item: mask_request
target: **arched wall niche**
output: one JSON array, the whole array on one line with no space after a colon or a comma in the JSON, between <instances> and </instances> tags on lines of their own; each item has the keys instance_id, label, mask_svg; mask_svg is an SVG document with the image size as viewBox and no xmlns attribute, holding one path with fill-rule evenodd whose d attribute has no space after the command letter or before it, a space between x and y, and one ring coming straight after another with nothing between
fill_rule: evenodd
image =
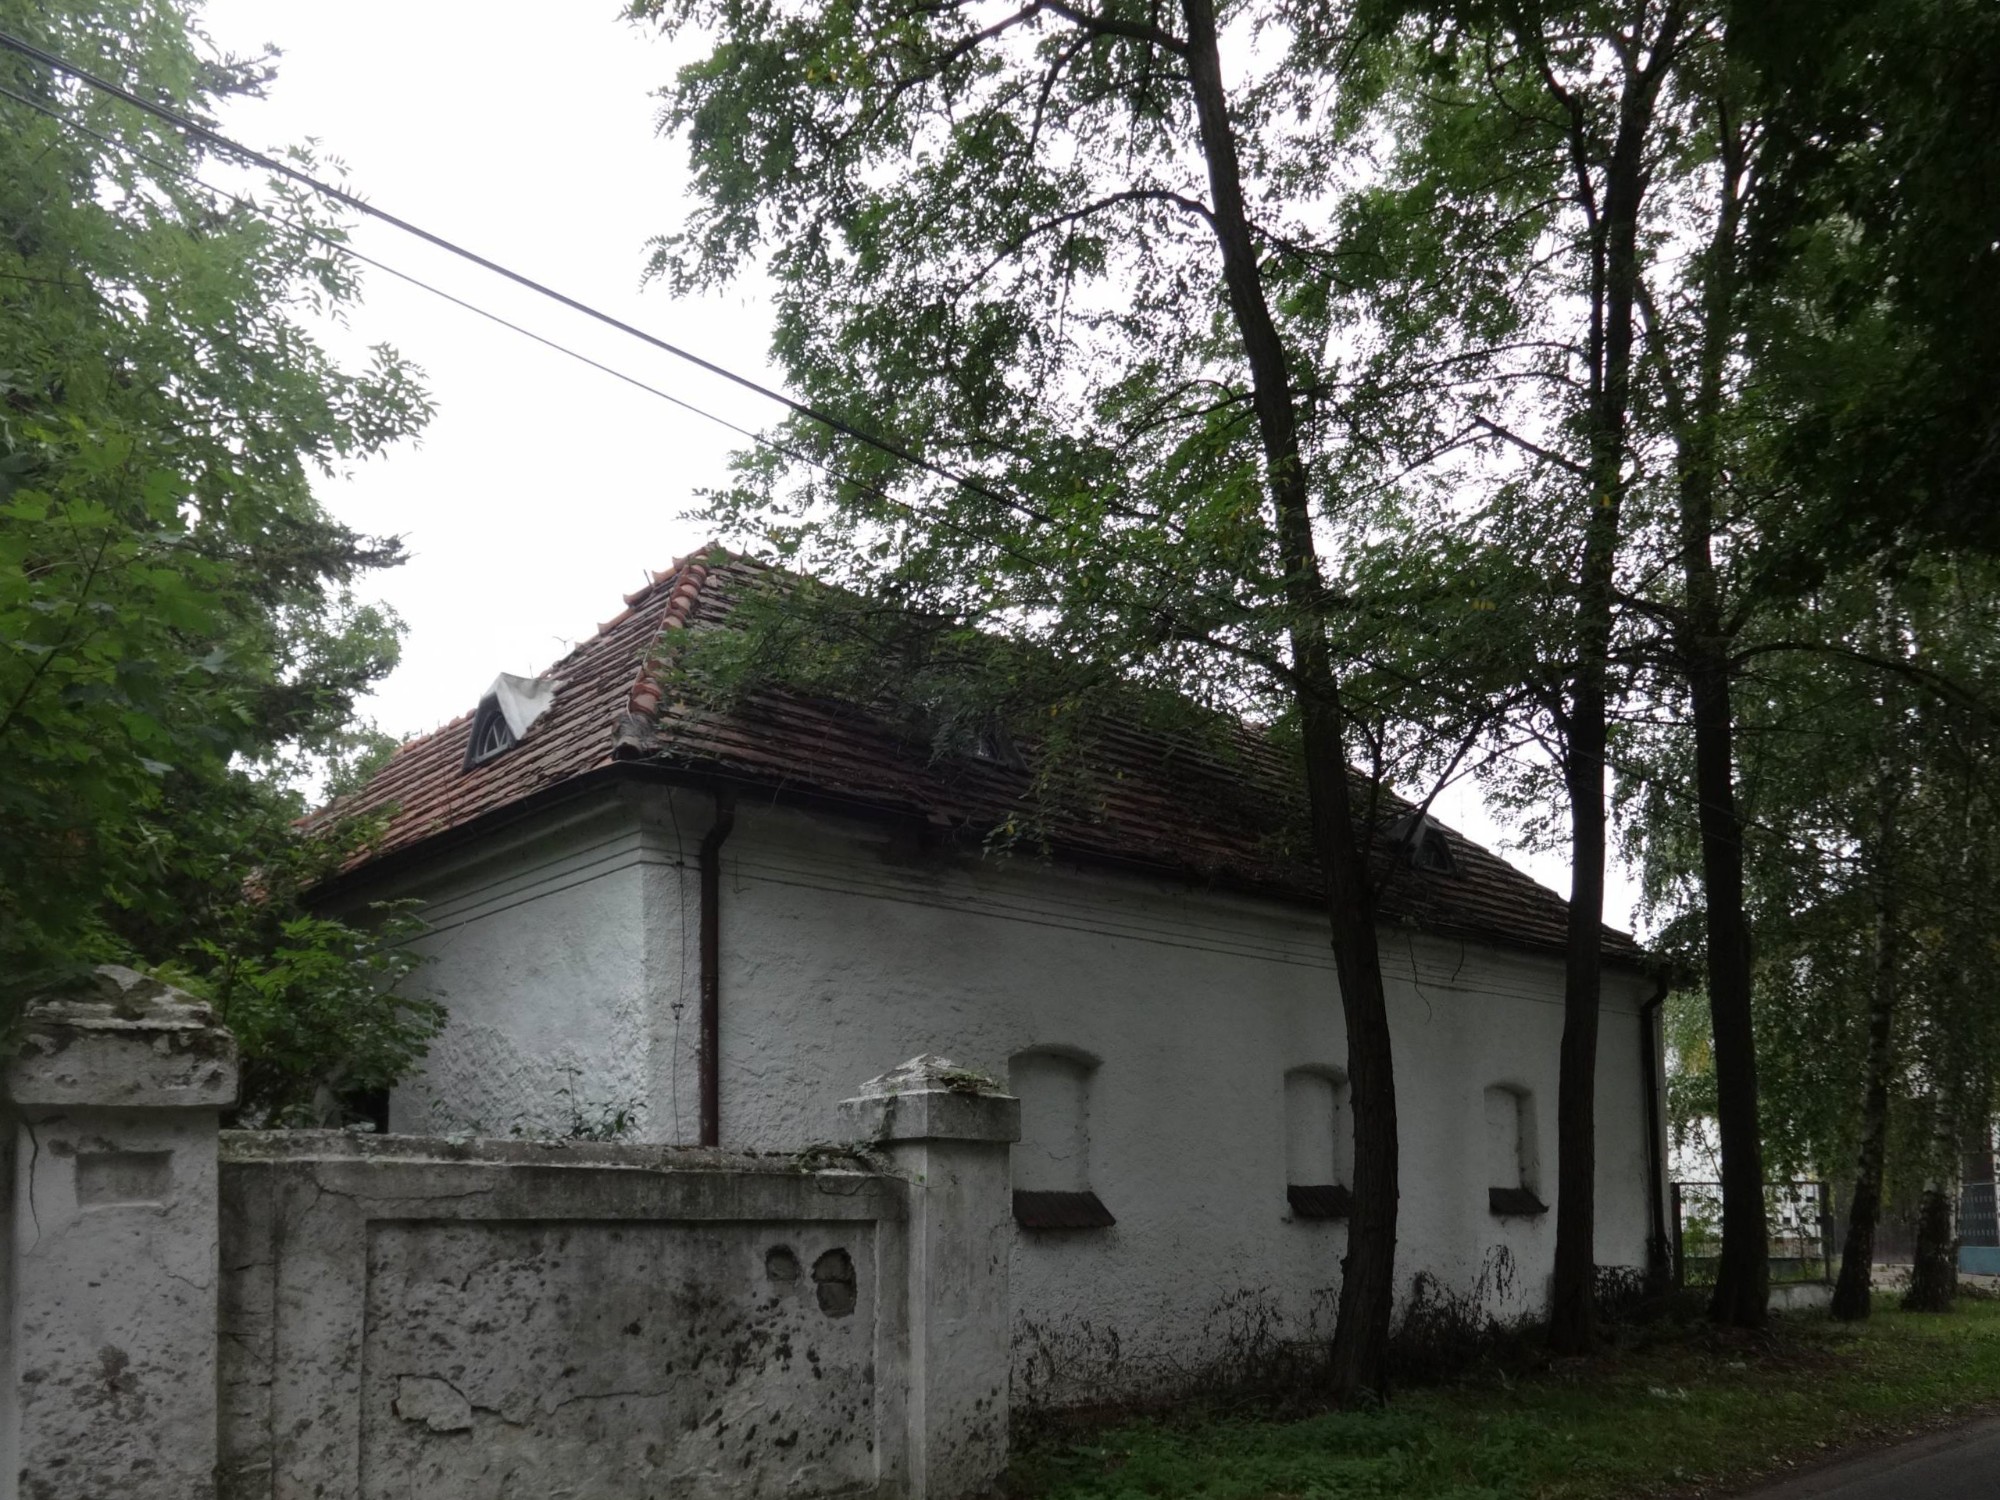
<instances>
[{"instance_id":1,"label":"arched wall niche","mask_svg":"<svg viewBox=\"0 0 2000 1500\"><path fill-rule=\"evenodd\" d=\"M1012 1147L1011 1168L1016 1222L1026 1229L1069 1230L1107 1227L1114 1222L1093 1184L1090 1122L1092 1090L1099 1063L1092 1053L1057 1043L1026 1048L1008 1060L1009 1090L1021 1100L1021 1139Z\"/></svg>"},{"instance_id":2,"label":"arched wall niche","mask_svg":"<svg viewBox=\"0 0 2000 1500\"><path fill-rule=\"evenodd\" d=\"M1352 1164L1352 1124L1347 1073L1337 1066L1314 1064L1290 1069L1283 1079L1287 1200L1294 1217L1308 1219L1344 1219L1349 1211Z\"/></svg>"},{"instance_id":3,"label":"arched wall niche","mask_svg":"<svg viewBox=\"0 0 2000 1500\"><path fill-rule=\"evenodd\" d=\"M1533 1092L1517 1082L1505 1081L1489 1085L1484 1092L1484 1154L1491 1212L1502 1216L1533 1215L1547 1211L1541 1195L1541 1160L1536 1102Z\"/></svg>"}]
</instances>

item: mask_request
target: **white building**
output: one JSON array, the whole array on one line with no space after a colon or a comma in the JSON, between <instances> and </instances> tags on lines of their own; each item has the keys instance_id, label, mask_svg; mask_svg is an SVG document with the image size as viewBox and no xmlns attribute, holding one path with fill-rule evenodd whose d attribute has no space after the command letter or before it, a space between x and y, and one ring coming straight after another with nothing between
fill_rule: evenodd
<instances>
[{"instance_id":1,"label":"white building","mask_svg":"<svg viewBox=\"0 0 2000 1500\"><path fill-rule=\"evenodd\" d=\"M901 1059L932 1052L1008 1079L1023 1101L1023 1141L1016 1148L1016 1399L1079 1400L1192 1381L1330 1329L1344 1245L1348 1131L1341 1007L1314 874L1275 860L1257 829L1284 769L1248 739L1231 764L1135 732L1112 750L1098 819L1056 828L1053 860L983 854L981 837L1020 795L1026 777L997 759L938 765L879 723L837 706L767 693L725 714L664 704L648 663L677 629L722 625L748 563L678 564L541 680L503 686L474 713L404 746L357 801L397 809L381 842L329 895L338 903L415 896L432 926L424 978L450 1010L424 1071L394 1094L390 1128L411 1133L564 1134L626 1115L639 1138L789 1152L836 1135L835 1102ZM1430 825L1385 883L1381 934L1396 1057L1401 1163L1398 1276L1405 1293L1422 1271L1509 1314L1543 1302L1552 1259L1563 902L1458 834ZM1656 985L1629 939L1608 931L1598 1086L1598 1261L1644 1267L1663 1216Z\"/></svg>"}]
</instances>

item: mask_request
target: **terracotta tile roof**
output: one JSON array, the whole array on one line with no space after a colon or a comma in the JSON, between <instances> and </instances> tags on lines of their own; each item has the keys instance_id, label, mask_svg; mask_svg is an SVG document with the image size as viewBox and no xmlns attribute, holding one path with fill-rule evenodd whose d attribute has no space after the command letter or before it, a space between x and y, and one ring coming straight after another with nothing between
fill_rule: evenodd
<instances>
[{"instance_id":1,"label":"terracotta tile roof","mask_svg":"<svg viewBox=\"0 0 2000 1500\"><path fill-rule=\"evenodd\" d=\"M933 825L983 834L1021 809L1028 775L999 762L970 758L942 762L892 725L848 705L781 691L763 691L726 710L668 702L655 675L678 631L724 624L742 587L766 572L761 565L715 552L678 561L625 600L626 608L546 673L564 684L515 748L468 769L463 766L472 713L404 744L367 786L327 813L391 812L386 830L349 870L404 852L588 773L621 764L651 765L920 816ZM1051 845L1069 855L1130 862L1292 898L1315 899L1321 889L1317 871L1298 857L1296 779L1278 751L1245 729L1228 755L1159 732L1114 729L1103 734L1091 789L1092 813L1047 825ZM1567 907L1560 898L1476 843L1445 827L1453 869L1445 873L1385 863L1380 901L1382 919L1437 932L1550 952L1563 945ZM1606 958L1634 962L1642 952L1628 935L1606 928ZM1388 796L1382 810L1390 819L1409 812L1410 804Z\"/></svg>"}]
</instances>

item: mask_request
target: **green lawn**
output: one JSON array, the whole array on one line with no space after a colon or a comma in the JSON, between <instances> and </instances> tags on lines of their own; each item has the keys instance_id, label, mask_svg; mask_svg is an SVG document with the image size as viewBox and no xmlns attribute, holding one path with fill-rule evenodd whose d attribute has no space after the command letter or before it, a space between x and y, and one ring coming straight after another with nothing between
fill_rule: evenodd
<instances>
[{"instance_id":1,"label":"green lawn","mask_svg":"<svg viewBox=\"0 0 2000 1500\"><path fill-rule=\"evenodd\" d=\"M1402 1391L1386 1410L1331 1412L1288 1421L1205 1410L1075 1431L1027 1443L1017 1453L1007 1492L1021 1500L1129 1500L1148 1497L1261 1500L1265 1497L1392 1497L1396 1500L1592 1500L1685 1493L1824 1457L1839 1447L1893 1436L2000 1399L2000 1300L1966 1301L1952 1316L1906 1315L1880 1298L1874 1319L1855 1329L1805 1314L1776 1320L1766 1335L1725 1337L1695 1325L1660 1329L1611 1355L1514 1371L1491 1368L1452 1384Z\"/></svg>"}]
</instances>

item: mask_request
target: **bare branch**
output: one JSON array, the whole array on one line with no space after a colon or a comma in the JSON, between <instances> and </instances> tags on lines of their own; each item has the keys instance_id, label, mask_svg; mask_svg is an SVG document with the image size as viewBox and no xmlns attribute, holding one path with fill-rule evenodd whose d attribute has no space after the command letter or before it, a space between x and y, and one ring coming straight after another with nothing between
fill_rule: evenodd
<instances>
[{"instance_id":1,"label":"bare branch","mask_svg":"<svg viewBox=\"0 0 2000 1500\"><path fill-rule=\"evenodd\" d=\"M961 296L1021 250L1032 240L1051 231L1084 220L1108 209L1135 202L1154 201L1165 203L1200 217L1212 225L1213 215L1206 205L1166 189L1134 188L1114 193L1073 210L1035 224L1003 246L975 272L958 285L953 297Z\"/></svg>"},{"instance_id":2,"label":"bare branch","mask_svg":"<svg viewBox=\"0 0 2000 1500\"><path fill-rule=\"evenodd\" d=\"M1473 425L1484 429L1499 438L1579 478L1590 478L1590 471L1588 467L1542 446L1480 415L1474 414L1470 419Z\"/></svg>"},{"instance_id":3,"label":"bare branch","mask_svg":"<svg viewBox=\"0 0 2000 1500\"><path fill-rule=\"evenodd\" d=\"M1187 43L1159 27L1107 16L1090 16L1061 0L1040 0L1040 7L1071 21L1093 36L1113 36L1143 42L1179 56L1185 56L1188 50Z\"/></svg>"}]
</instances>

